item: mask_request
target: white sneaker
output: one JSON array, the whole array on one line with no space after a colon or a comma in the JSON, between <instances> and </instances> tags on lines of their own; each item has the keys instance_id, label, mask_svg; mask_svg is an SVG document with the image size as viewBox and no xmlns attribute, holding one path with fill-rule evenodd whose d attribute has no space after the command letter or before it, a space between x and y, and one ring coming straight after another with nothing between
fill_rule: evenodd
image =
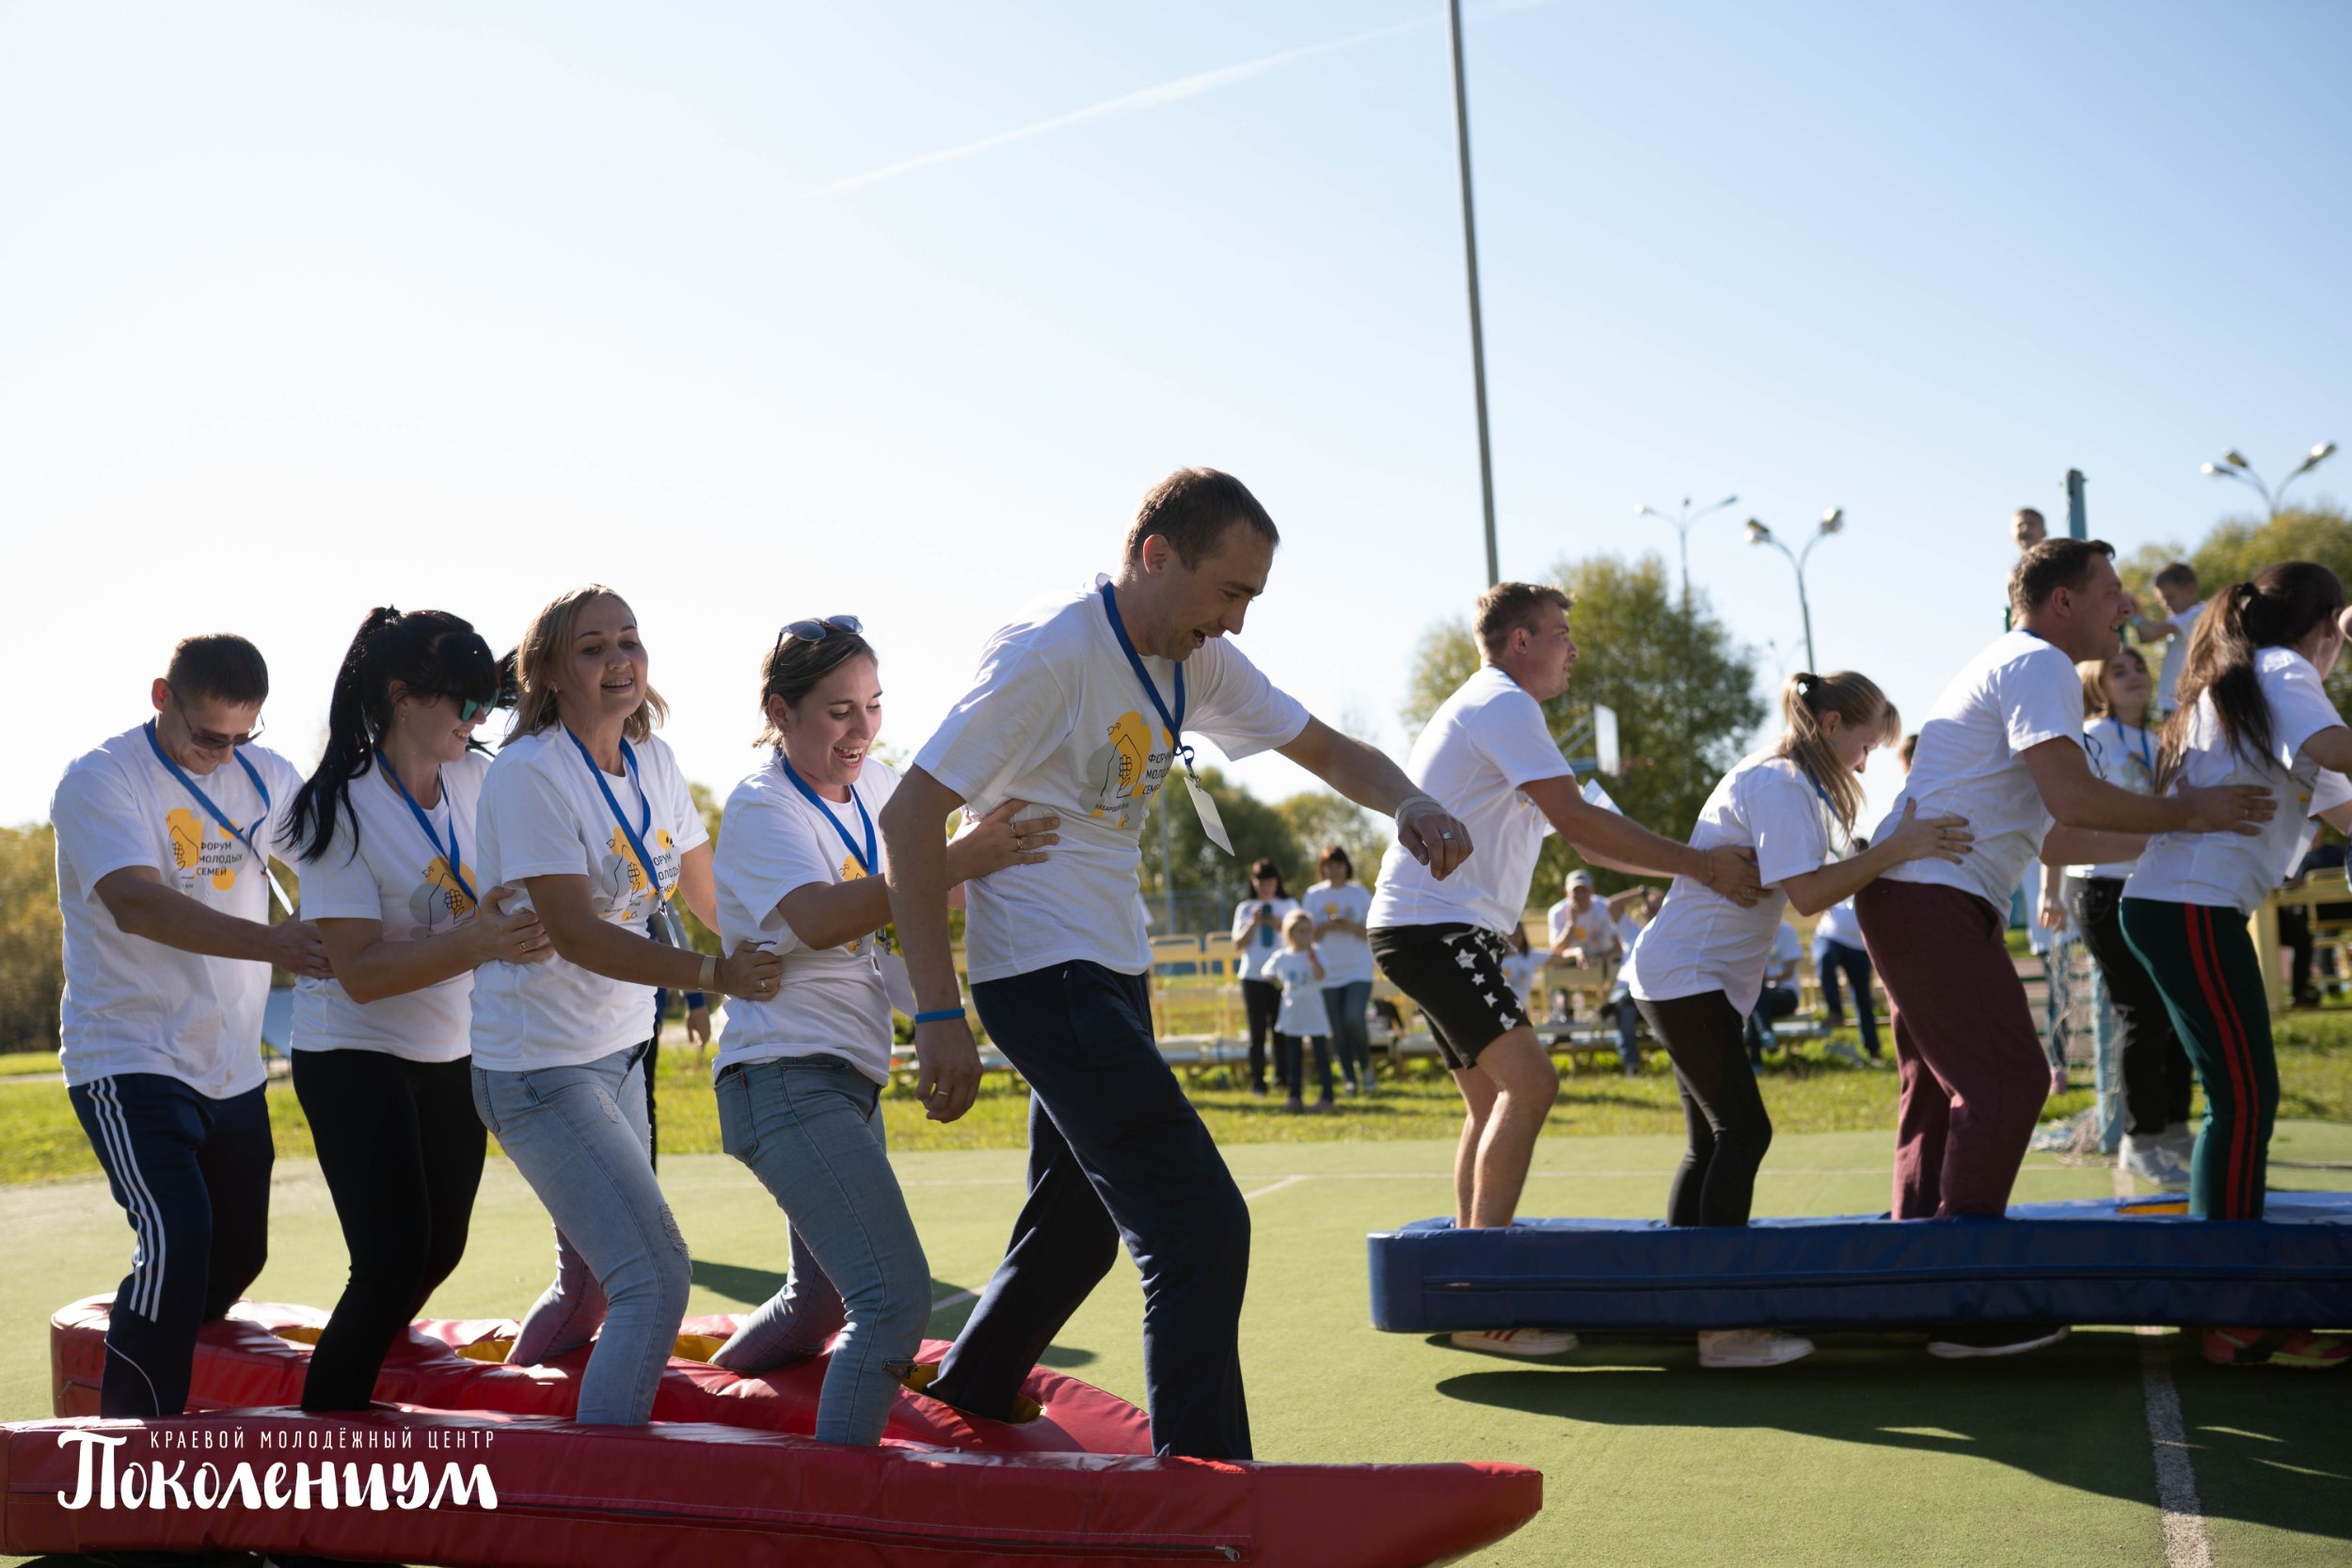
<instances>
[{"instance_id":1,"label":"white sneaker","mask_svg":"<svg viewBox=\"0 0 2352 1568\"><path fill-rule=\"evenodd\" d=\"M1576 1335L1570 1331L1530 1328L1514 1328L1491 1331L1456 1331L1451 1335L1452 1343L1458 1348L1493 1354L1525 1357L1544 1357L1576 1350L1580 1343Z\"/></svg>"},{"instance_id":2,"label":"white sneaker","mask_svg":"<svg viewBox=\"0 0 2352 1568\"><path fill-rule=\"evenodd\" d=\"M2170 1148L2152 1137L2137 1137L2126 1132L2122 1141L2119 1161L2127 1174L2167 1191L2184 1191L2189 1185L2189 1170Z\"/></svg>"},{"instance_id":3,"label":"white sneaker","mask_svg":"<svg viewBox=\"0 0 2352 1568\"><path fill-rule=\"evenodd\" d=\"M1815 1351L1815 1343L1803 1336L1761 1328L1723 1331L1701 1331L1698 1335L1699 1359L1703 1368L1756 1368L1781 1365L1803 1357Z\"/></svg>"},{"instance_id":4,"label":"white sneaker","mask_svg":"<svg viewBox=\"0 0 2352 1568\"><path fill-rule=\"evenodd\" d=\"M2169 1125L2164 1132L2150 1141L2156 1143L2172 1153L2179 1164L2185 1168L2190 1164L2199 1133L2198 1125L2192 1121Z\"/></svg>"}]
</instances>

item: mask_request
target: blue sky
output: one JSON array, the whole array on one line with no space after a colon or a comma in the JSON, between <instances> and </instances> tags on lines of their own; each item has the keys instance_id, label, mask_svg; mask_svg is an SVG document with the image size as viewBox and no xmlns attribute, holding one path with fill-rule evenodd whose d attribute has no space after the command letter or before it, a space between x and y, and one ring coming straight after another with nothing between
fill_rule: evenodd
<instances>
[{"instance_id":1,"label":"blue sky","mask_svg":"<svg viewBox=\"0 0 2352 1568\"><path fill-rule=\"evenodd\" d=\"M1241 645L1320 712L1403 751L1397 707L1413 638L1484 585L1446 59L1438 4L943 5L259 5L0 7L0 507L20 573L15 641L31 716L0 768L0 822L38 818L67 758L136 719L170 641L188 630L244 630L273 661L272 738L307 765L340 649L370 604L454 609L503 646L540 600L580 579L613 582L639 610L688 772L723 790L750 763L756 659L784 618L854 610L883 649L892 742L911 750L962 683L983 635L1028 597L1106 565L1136 497L1170 467L1205 462L1240 473L1275 512L1288 542ZM1468 33L1503 571L1533 576L1567 555L1674 547L1636 503L1742 497L1693 533L1692 575L1774 678L1802 648L1787 563L1740 542L1750 512L1797 537L1827 505L1849 515L1810 568L1820 662L1866 669L1915 714L1996 626L2011 507L2059 509L2062 473L2088 473L2093 531L2123 546L2196 536L2242 498L2196 471L2231 443L2275 475L2315 440L2352 438L2352 304L2343 287L2352 11L2337 5L1597 6L1473 5ZM1304 781L1272 760L1245 772L1272 795ZM2342 492L2336 460L2299 493Z\"/></svg>"}]
</instances>

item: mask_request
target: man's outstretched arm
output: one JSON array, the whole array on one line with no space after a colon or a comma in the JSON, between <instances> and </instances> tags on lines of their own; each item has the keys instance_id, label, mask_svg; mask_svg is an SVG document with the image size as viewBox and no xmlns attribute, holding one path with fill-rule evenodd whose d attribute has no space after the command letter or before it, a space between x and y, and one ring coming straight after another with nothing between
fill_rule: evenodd
<instances>
[{"instance_id":1,"label":"man's outstretched arm","mask_svg":"<svg viewBox=\"0 0 2352 1568\"><path fill-rule=\"evenodd\" d=\"M1352 801L1395 818L1398 841L1442 880L1473 852L1468 829L1416 784L1387 754L1311 717L1297 736L1275 749Z\"/></svg>"}]
</instances>

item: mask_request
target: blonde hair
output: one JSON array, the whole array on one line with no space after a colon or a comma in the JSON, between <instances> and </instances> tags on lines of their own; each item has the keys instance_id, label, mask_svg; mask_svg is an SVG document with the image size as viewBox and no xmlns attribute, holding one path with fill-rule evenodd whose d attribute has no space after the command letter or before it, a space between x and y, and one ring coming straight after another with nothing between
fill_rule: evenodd
<instances>
[{"instance_id":1,"label":"blonde hair","mask_svg":"<svg viewBox=\"0 0 2352 1568\"><path fill-rule=\"evenodd\" d=\"M555 725L559 720L558 694L550 677L568 656L580 611L589 602L605 597L626 606L627 602L615 590L594 582L562 594L543 606L532 617L516 647L506 658L516 687L515 714L507 738L538 734ZM642 743L667 716L667 703L648 682L643 701L624 723L625 738Z\"/></svg>"},{"instance_id":2,"label":"blonde hair","mask_svg":"<svg viewBox=\"0 0 2352 1568\"><path fill-rule=\"evenodd\" d=\"M1305 909L1295 909L1283 919L1282 931L1286 941L1293 931L1303 925L1308 927L1310 939L1311 939L1313 921L1312 917Z\"/></svg>"},{"instance_id":3,"label":"blonde hair","mask_svg":"<svg viewBox=\"0 0 2352 1568\"><path fill-rule=\"evenodd\" d=\"M2106 659L2079 661L2075 667L2084 689L2086 718L2092 719L2108 717L2112 710L2105 687L2105 678L2111 668L2121 660L2128 659L2137 664L2143 674L2152 673L2146 657L2137 648L2123 647ZM2143 723L2153 715L2144 709L2142 716ZM2153 709L2152 701L2147 708Z\"/></svg>"},{"instance_id":4,"label":"blonde hair","mask_svg":"<svg viewBox=\"0 0 2352 1568\"><path fill-rule=\"evenodd\" d=\"M1821 675L1801 671L1783 684L1782 708L1787 729L1772 753L1791 760L1822 791L1843 832L1851 833L1866 798L1862 784L1852 770L1840 766L1820 718L1836 712L1848 731L1872 725L1876 746L1892 744L1903 733L1899 714L1876 685L1859 673L1843 671Z\"/></svg>"}]
</instances>

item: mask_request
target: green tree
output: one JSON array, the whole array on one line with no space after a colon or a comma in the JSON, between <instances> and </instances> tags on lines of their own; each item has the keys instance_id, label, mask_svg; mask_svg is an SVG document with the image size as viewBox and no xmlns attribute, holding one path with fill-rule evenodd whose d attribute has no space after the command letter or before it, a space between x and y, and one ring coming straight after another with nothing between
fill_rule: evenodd
<instances>
[{"instance_id":1,"label":"green tree","mask_svg":"<svg viewBox=\"0 0 2352 1568\"><path fill-rule=\"evenodd\" d=\"M19 829L0 829L0 1051L56 1050L58 1042L59 1008L63 987L61 919L56 900L55 832L46 824Z\"/></svg>"},{"instance_id":2,"label":"green tree","mask_svg":"<svg viewBox=\"0 0 2352 1568\"><path fill-rule=\"evenodd\" d=\"M2352 590L2352 515L2329 501L2290 508L2265 518L2240 516L2223 518L2194 550L2185 551L2176 543L2145 546L2119 564L2119 574L2140 597L2146 613L2162 612L2152 585L2154 573L2171 561L2185 560L2197 573L2201 590L2208 597L2233 583L2249 579L2269 564L2305 559L2327 566ZM2352 695L2352 667L2341 662L2328 682L2328 692L2341 709ZM2149 650L2152 660L2161 659L2161 647Z\"/></svg>"},{"instance_id":3,"label":"green tree","mask_svg":"<svg viewBox=\"0 0 2352 1568\"><path fill-rule=\"evenodd\" d=\"M1209 841L1179 771L1172 773L1152 802L1152 815L1167 814L1165 822L1147 819L1142 829L1140 891L1156 920L1170 881L1178 897L1180 926L1217 926L1247 889L1247 866L1261 856L1277 862L1294 893L1311 879L1300 842L1284 815L1210 766L1200 768L1201 783L1214 800L1235 852L1230 857ZM1163 860L1163 842L1170 851Z\"/></svg>"},{"instance_id":4,"label":"green tree","mask_svg":"<svg viewBox=\"0 0 2352 1568\"><path fill-rule=\"evenodd\" d=\"M1632 562L1602 554L1560 564L1552 578L1575 598L1569 623L1580 653L1568 692L1545 705L1553 735L1564 741L1586 734L1593 704L1607 704L1618 716L1624 772L1603 784L1629 816L1668 838L1685 839L1708 795L1767 715L1756 690L1750 651L1735 641L1704 595L1694 593L1686 610L1662 558L1652 554ZM1404 718L1417 731L1444 698L1478 667L1478 653L1467 623L1456 618L1425 631L1415 653ZM1547 842L1536 874L1535 901L1547 903L1567 869L1586 863L1555 837ZM1620 888L1634 879L1593 867L1603 889Z\"/></svg>"},{"instance_id":5,"label":"green tree","mask_svg":"<svg viewBox=\"0 0 2352 1568\"><path fill-rule=\"evenodd\" d=\"M1290 830L1301 860L1295 872L1285 866L1295 889L1310 885L1319 878L1319 867L1312 860L1326 845L1337 843L1348 853L1357 881L1372 884L1391 836L1390 821L1328 790L1299 793L1275 803L1274 810Z\"/></svg>"}]
</instances>

